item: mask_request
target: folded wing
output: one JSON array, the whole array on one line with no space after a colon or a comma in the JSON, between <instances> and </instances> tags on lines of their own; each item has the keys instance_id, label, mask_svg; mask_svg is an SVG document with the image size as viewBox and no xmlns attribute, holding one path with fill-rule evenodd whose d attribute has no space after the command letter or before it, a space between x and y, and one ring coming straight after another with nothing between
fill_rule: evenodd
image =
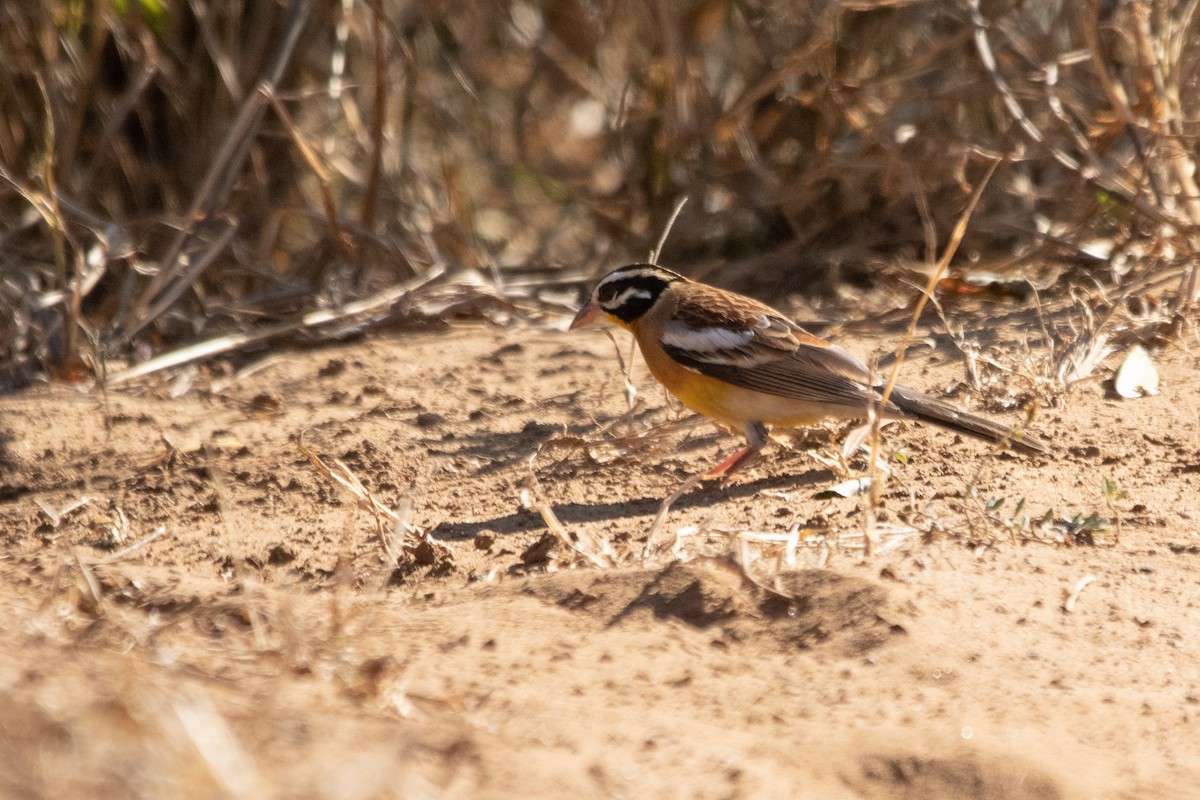
<instances>
[{"instance_id":1,"label":"folded wing","mask_svg":"<svg viewBox=\"0 0 1200 800\"><path fill-rule=\"evenodd\" d=\"M677 308L672 318L663 325L662 346L674 360L693 370L740 387L802 402L849 407L856 414L864 414L868 403L879 398L871 384L871 374L866 365L849 353L804 332L799 326L762 304L750 304L740 297L738 303L725 302L723 291L712 289L701 294L695 294Z\"/></svg>"}]
</instances>

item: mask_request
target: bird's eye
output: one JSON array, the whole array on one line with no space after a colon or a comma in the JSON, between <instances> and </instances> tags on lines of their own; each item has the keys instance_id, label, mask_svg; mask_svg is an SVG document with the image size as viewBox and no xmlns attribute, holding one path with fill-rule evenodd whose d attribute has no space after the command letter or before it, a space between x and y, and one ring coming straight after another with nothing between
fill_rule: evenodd
<instances>
[{"instance_id":1,"label":"bird's eye","mask_svg":"<svg viewBox=\"0 0 1200 800\"><path fill-rule=\"evenodd\" d=\"M616 286L612 284L607 284L599 286L597 292L597 297L601 304L608 304L616 297L617 293Z\"/></svg>"}]
</instances>

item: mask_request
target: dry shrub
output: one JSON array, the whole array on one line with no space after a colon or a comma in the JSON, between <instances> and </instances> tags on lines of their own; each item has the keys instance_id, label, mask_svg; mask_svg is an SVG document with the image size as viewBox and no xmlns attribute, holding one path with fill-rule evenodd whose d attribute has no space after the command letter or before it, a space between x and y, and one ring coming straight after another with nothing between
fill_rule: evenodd
<instances>
[{"instance_id":1,"label":"dry shrub","mask_svg":"<svg viewBox=\"0 0 1200 800\"><path fill-rule=\"evenodd\" d=\"M43 368L70 377L100 370L106 357L145 354L193 338L296 317L435 270L480 269L503 287L542 285L647 254L678 197L690 197L665 258L705 273L732 265L723 278L767 292L817 286L832 272L870 277L885 263L929 260L992 159L1005 159L964 243L964 257L1004 263L1022 273L1051 259L1079 264L1105 280L1169 278L1182 307L1196 294L1194 275L1178 276L1196 255L1200 202L1195 183L1197 76L1196 3L1161 0L1041 4L825 1L807 3L603 0L322 4L124 2L81 4L61 0L0 7L0 255L0 355L10 377Z\"/></svg>"}]
</instances>

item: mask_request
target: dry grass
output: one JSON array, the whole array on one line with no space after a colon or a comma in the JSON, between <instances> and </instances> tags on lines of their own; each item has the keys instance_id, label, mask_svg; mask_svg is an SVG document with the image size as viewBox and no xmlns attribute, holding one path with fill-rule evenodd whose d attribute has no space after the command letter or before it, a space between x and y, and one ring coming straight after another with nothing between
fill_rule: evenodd
<instances>
[{"instance_id":1,"label":"dry grass","mask_svg":"<svg viewBox=\"0 0 1200 800\"><path fill-rule=\"evenodd\" d=\"M871 278L929 259L931 243L945 238L988 163L1001 159L993 189L982 199L958 260L1032 277L1051 265L1067 278L1105 286L1115 305L1152 299L1178 316L1195 299L1200 199L1193 176L1200 57L1188 46L1198 32L1195 2L1068 4L1058 11L915 2L877 4L824 0L801 6L440 2L400 10L372 3L328 6L296 0L285 7L245 3L9 4L1 11L0 128L0 355L7 384L41 373L77 380L198 340L224 341L236 350L261 345L261 331L308 329L314 337L338 335L336 326L310 330L305 313L331 311L424 276L475 270L503 296L519 286L534 299L614 261L644 257L681 198L688 197L664 260L766 293L829 287L828 276Z\"/></svg>"},{"instance_id":2,"label":"dry grass","mask_svg":"<svg viewBox=\"0 0 1200 800\"><path fill-rule=\"evenodd\" d=\"M156 372L286 341L338 337L382 322L480 317L499 323L564 304L579 281L604 266L661 253L664 262L764 295L827 291L842 279L925 283L939 243L952 238L960 256L939 266L926 294L955 334L959 331L939 300L971 287L1015 280L1034 285L1041 328L1021 361L955 335L976 392L1018 383L1021 396L1052 402L1093 372L1110 348L1166 342L1191 320L1200 290L1200 190L1195 183L1200 111L1200 5L1191 0L1040 5L819 0L806 4L441 2L398 6L376 3L51 3L0 4L0 390L37 378L122 384ZM396 668L345 643L369 622L339 588L315 598L271 589L244 574L191 609L187 586L129 562L165 535L162 527L126 544L115 505L111 555L97 561L68 546L49 553L40 607L8 609L11 645L30 635L71 655L0 724L0 793L64 796L285 796L299 778L271 745L304 725L273 699L283 689L314 703L334 693L403 721L410 703ZM644 558L660 547L672 558L727 554L760 587L799 565L825 566L836 554L884 553L915 538L1074 544L1117 541L1122 515L1115 486L1096 498L1109 515L1026 512L1022 501L977 496L975 476L956 517L925 518L916 503L898 522L867 521L864 532L806 527L798 517L778 531L691 526L664 532L669 497L649 531ZM562 449L602 463L646 454L681 429L633 426L630 415L594 437L556 439L534 454L522 498L560 543L558 563L606 568L639 558L633 547L565 526L539 489L535 459ZM429 744L401 724L356 724L349 742L404 782L321 755L321 741L301 753L331 770L345 797L434 794L451 779L400 754ZM349 490L370 514L383 565L381 579L449 557L443 546L373 495L349 468L303 451L325 478ZM231 699L222 682L163 667L177 650L213 648L180 620L222 633L215 672L245 688ZM163 664L117 662L131 646ZM678 215L669 247L655 238ZM969 230L954 227L975 201ZM1086 578L1063 601L1074 609ZM54 525L74 509L46 510ZM30 580L0 562L14 584ZM992 171L989 192L971 197ZM867 466L878 464L878 431Z\"/></svg>"}]
</instances>

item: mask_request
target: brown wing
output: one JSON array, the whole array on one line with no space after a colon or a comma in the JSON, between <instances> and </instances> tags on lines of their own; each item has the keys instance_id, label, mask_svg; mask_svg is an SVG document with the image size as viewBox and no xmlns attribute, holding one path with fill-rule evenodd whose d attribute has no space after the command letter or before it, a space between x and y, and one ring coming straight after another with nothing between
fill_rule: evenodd
<instances>
[{"instance_id":1,"label":"brown wing","mask_svg":"<svg viewBox=\"0 0 1200 800\"><path fill-rule=\"evenodd\" d=\"M798 401L851 407L858 411L879 395L870 387L871 375L867 367L853 355L803 331L800 327L770 307L747 298L700 284L688 284L678 297L672 315L662 325L662 344L667 353L682 365L737 386Z\"/></svg>"}]
</instances>

